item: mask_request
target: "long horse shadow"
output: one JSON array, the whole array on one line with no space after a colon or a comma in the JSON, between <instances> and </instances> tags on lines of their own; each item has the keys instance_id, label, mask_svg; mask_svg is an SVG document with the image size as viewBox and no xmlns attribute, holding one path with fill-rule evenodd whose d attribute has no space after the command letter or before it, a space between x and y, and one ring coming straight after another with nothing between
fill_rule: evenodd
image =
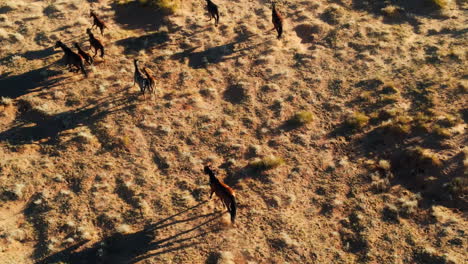
<instances>
[{"instance_id":1,"label":"long horse shadow","mask_svg":"<svg viewBox=\"0 0 468 264\"><path fill-rule=\"evenodd\" d=\"M17 125L7 130L0 132L0 141L6 141L14 145L27 143L40 140L47 139L47 142L53 142L57 137L59 133L65 130L72 129L84 124L91 123L107 115L117 111L121 111L130 108L129 103L134 97L121 96L112 99L103 101L93 105L52 115L48 115L45 113L36 109L24 101L19 101L19 109L20 113L17 120L21 121ZM107 108L106 105L113 105Z\"/></svg>"},{"instance_id":2,"label":"long horse shadow","mask_svg":"<svg viewBox=\"0 0 468 264\"><path fill-rule=\"evenodd\" d=\"M261 45L261 43L253 45L240 49L235 49L235 44L248 40L251 36L242 39L233 41L227 44L221 45L203 50L204 51L195 52L196 48L192 48L172 55L170 59L177 60L182 60L186 58L190 59L188 65L192 68L196 69L205 67L209 64L215 64L229 60L235 59L240 57L243 55L236 55L242 51L252 50Z\"/></svg>"},{"instance_id":3,"label":"long horse shadow","mask_svg":"<svg viewBox=\"0 0 468 264\"><path fill-rule=\"evenodd\" d=\"M123 39L116 41L116 44L124 47L124 53L128 55L134 54L138 54L142 50L146 49L150 49L157 46L165 43L170 40L168 32L158 32L136 37L131 37Z\"/></svg>"},{"instance_id":4,"label":"long horse shadow","mask_svg":"<svg viewBox=\"0 0 468 264\"><path fill-rule=\"evenodd\" d=\"M49 65L41 68L17 75L0 78L0 97L16 98L31 92L38 88L46 89L52 87L66 78L67 77L62 77L52 78L48 77L57 75L61 72L59 71L49 69Z\"/></svg>"},{"instance_id":5,"label":"long horse shadow","mask_svg":"<svg viewBox=\"0 0 468 264\"><path fill-rule=\"evenodd\" d=\"M161 10L156 9L149 6L144 6L138 3L138 1L134 1L125 4L121 4L115 3L111 4L111 8L115 11L115 22L119 24L126 29L142 29L146 31L151 31L158 30L162 25L167 24L166 13Z\"/></svg>"},{"instance_id":6,"label":"long horse shadow","mask_svg":"<svg viewBox=\"0 0 468 264\"><path fill-rule=\"evenodd\" d=\"M11 75L11 72L0 74L0 97L16 98L31 92L38 88L45 89L51 88L68 77L58 76L62 71L50 69L51 64L40 68L31 70L27 72L16 75ZM37 60L46 58L61 51L50 47L44 49L31 51L27 51L21 54L13 54L0 59L0 64L6 64L12 60L16 56L22 57L28 60ZM62 58L52 64L63 63L63 58Z\"/></svg>"},{"instance_id":7,"label":"long horse shadow","mask_svg":"<svg viewBox=\"0 0 468 264\"><path fill-rule=\"evenodd\" d=\"M435 12L437 8L436 4L432 1L410 0L395 0L391 1L392 5L396 6L401 10L397 11L399 15L391 16L383 16L383 22L390 24L400 24L407 23L413 26L414 30L417 31L419 30L420 23L417 16L428 16L437 17L439 13ZM356 9L363 10L373 14L382 16L384 14L382 10L384 8L388 5L387 1L378 1L356 0L352 0L352 7Z\"/></svg>"},{"instance_id":8,"label":"long horse shadow","mask_svg":"<svg viewBox=\"0 0 468 264\"><path fill-rule=\"evenodd\" d=\"M131 234L117 234L113 235L93 244L91 247L79 250L87 241L79 243L36 262L36 264L43 264L61 262L65 262L71 264L89 264L93 263L110 264L115 264L124 263L129 264L138 262L151 257L177 251L200 244L200 243L193 240L204 237L213 232L219 231L209 224L220 217L222 213L201 214L181 220L177 220L167 223L169 220L195 209L206 203L206 200L196 205L148 226L142 230ZM188 223L200 218L207 219L200 223L188 229L181 231L174 235L154 240L159 230L185 222ZM190 236L183 236L198 230L202 231Z\"/></svg>"},{"instance_id":9,"label":"long horse shadow","mask_svg":"<svg viewBox=\"0 0 468 264\"><path fill-rule=\"evenodd\" d=\"M5 63L12 59L14 56L18 56L26 58L28 60L42 59L50 56L54 54L59 52L59 50L55 50L51 47L50 47L39 50L27 51L21 54L13 54L0 59L0 63Z\"/></svg>"}]
</instances>

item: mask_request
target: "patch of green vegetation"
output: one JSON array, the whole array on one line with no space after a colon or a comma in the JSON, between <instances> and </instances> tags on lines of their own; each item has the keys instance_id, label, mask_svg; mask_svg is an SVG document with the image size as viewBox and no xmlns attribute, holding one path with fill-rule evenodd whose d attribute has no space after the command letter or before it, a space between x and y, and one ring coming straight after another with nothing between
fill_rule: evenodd
<instances>
[{"instance_id":1,"label":"patch of green vegetation","mask_svg":"<svg viewBox=\"0 0 468 264\"><path fill-rule=\"evenodd\" d=\"M438 167L442 165L442 162L436 154L429 149L425 149L421 147L417 146L419 147L410 148L409 150L411 157L418 161L422 164L424 164Z\"/></svg>"},{"instance_id":2,"label":"patch of green vegetation","mask_svg":"<svg viewBox=\"0 0 468 264\"><path fill-rule=\"evenodd\" d=\"M179 9L180 5L180 0L136 0L139 3L146 6L154 6L161 10L165 12L172 13L173 13ZM115 4L116 3L120 5L124 5L134 1L134 0L115 0Z\"/></svg>"},{"instance_id":3,"label":"patch of green vegetation","mask_svg":"<svg viewBox=\"0 0 468 264\"><path fill-rule=\"evenodd\" d=\"M457 177L452 180L448 185L448 188L449 192L453 194L458 196L460 195L464 195L468 194L468 179L465 174L465 177Z\"/></svg>"},{"instance_id":4,"label":"patch of green vegetation","mask_svg":"<svg viewBox=\"0 0 468 264\"><path fill-rule=\"evenodd\" d=\"M432 129L433 133L440 137L445 138L449 138L451 135L451 133L449 129L442 127L441 126L436 124L437 125L434 125Z\"/></svg>"},{"instance_id":5,"label":"patch of green vegetation","mask_svg":"<svg viewBox=\"0 0 468 264\"><path fill-rule=\"evenodd\" d=\"M370 119L370 117L369 117L363 113L359 112L355 112L347 118L345 122L346 124L354 129L361 129L367 125Z\"/></svg>"},{"instance_id":6,"label":"patch of green vegetation","mask_svg":"<svg viewBox=\"0 0 468 264\"><path fill-rule=\"evenodd\" d=\"M381 92L381 93L386 94L398 94L401 92L396 88L395 87L393 83L388 83L382 87Z\"/></svg>"},{"instance_id":7,"label":"patch of green vegetation","mask_svg":"<svg viewBox=\"0 0 468 264\"><path fill-rule=\"evenodd\" d=\"M272 155L259 159L261 158L258 158L254 160L249 163L249 166L254 169L264 171L273 169L285 163L285 162L281 157L277 157Z\"/></svg>"},{"instance_id":8,"label":"patch of green vegetation","mask_svg":"<svg viewBox=\"0 0 468 264\"><path fill-rule=\"evenodd\" d=\"M431 1L433 5L440 9L444 9L447 8L448 4L449 4L449 0L430 0L430 3Z\"/></svg>"},{"instance_id":9,"label":"patch of green vegetation","mask_svg":"<svg viewBox=\"0 0 468 264\"><path fill-rule=\"evenodd\" d=\"M373 97L373 93L370 91L366 91L362 92L359 96L359 99L366 102L370 102L371 101Z\"/></svg>"},{"instance_id":10,"label":"patch of green vegetation","mask_svg":"<svg viewBox=\"0 0 468 264\"><path fill-rule=\"evenodd\" d=\"M392 104L398 102L399 98L400 98L399 94L385 94L380 96L380 101L384 104Z\"/></svg>"},{"instance_id":11,"label":"patch of green vegetation","mask_svg":"<svg viewBox=\"0 0 468 264\"><path fill-rule=\"evenodd\" d=\"M381 110L378 114L378 118L382 120L387 120L393 118L394 118L401 113L401 110L396 108L388 108L390 109L385 109Z\"/></svg>"},{"instance_id":12,"label":"patch of green vegetation","mask_svg":"<svg viewBox=\"0 0 468 264\"><path fill-rule=\"evenodd\" d=\"M173 13L178 9L180 5L180 1L178 0L138 0L139 3L146 5L150 5L155 6L160 9L167 12L172 13Z\"/></svg>"},{"instance_id":13,"label":"patch of green vegetation","mask_svg":"<svg viewBox=\"0 0 468 264\"><path fill-rule=\"evenodd\" d=\"M401 115L393 119L387 124L382 127L389 132L400 135L405 135L410 133L411 131L411 124L412 118L406 115Z\"/></svg>"},{"instance_id":14,"label":"patch of green vegetation","mask_svg":"<svg viewBox=\"0 0 468 264\"><path fill-rule=\"evenodd\" d=\"M313 113L306 111L299 111L301 112L297 112L288 122L289 124L297 126L301 126L309 123L313 121L314 115L313 117Z\"/></svg>"},{"instance_id":15,"label":"patch of green vegetation","mask_svg":"<svg viewBox=\"0 0 468 264\"><path fill-rule=\"evenodd\" d=\"M388 17L395 18L399 16L400 16L403 11L402 8L399 7L394 5L389 5L381 9L381 11L384 15Z\"/></svg>"}]
</instances>

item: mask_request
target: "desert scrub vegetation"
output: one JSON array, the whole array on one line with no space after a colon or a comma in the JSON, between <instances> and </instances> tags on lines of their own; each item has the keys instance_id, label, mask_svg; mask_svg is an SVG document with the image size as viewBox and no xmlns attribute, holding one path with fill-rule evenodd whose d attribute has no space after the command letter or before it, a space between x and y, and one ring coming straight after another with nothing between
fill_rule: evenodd
<instances>
[{"instance_id":1,"label":"desert scrub vegetation","mask_svg":"<svg viewBox=\"0 0 468 264\"><path fill-rule=\"evenodd\" d=\"M345 121L345 124L351 128L354 129L361 129L365 127L368 123L370 119L367 115L361 112L354 112L353 114L349 115Z\"/></svg>"},{"instance_id":2,"label":"desert scrub vegetation","mask_svg":"<svg viewBox=\"0 0 468 264\"><path fill-rule=\"evenodd\" d=\"M288 124L295 126L302 126L307 124L313 121L314 116L313 113L312 113L308 111L299 111L291 117L292 118L288 120Z\"/></svg>"},{"instance_id":3,"label":"desert scrub vegetation","mask_svg":"<svg viewBox=\"0 0 468 264\"><path fill-rule=\"evenodd\" d=\"M442 162L435 152L429 149L426 149L418 146L416 147L412 147L408 149L408 153L410 157L411 158L416 162L419 164L423 165L427 165L431 166L438 167L442 165Z\"/></svg>"},{"instance_id":4,"label":"desert scrub vegetation","mask_svg":"<svg viewBox=\"0 0 468 264\"><path fill-rule=\"evenodd\" d=\"M0 105L8 106L12 104L14 101L14 100L8 97L0 97Z\"/></svg>"},{"instance_id":5,"label":"desert scrub vegetation","mask_svg":"<svg viewBox=\"0 0 468 264\"><path fill-rule=\"evenodd\" d=\"M398 116L397 116L381 127L388 133L398 135L408 135L411 131L412 128L411 123L413 119L409 116L403 114Z\"/></svg>"},{"instance_id":6,"label":"desert scrub vegetation","mask_svg":"<svg viewBox=\"0 0 468 264\"><path fill-rule=\"evenodd\" d=\"M429 0L429 1L431 4L439 9L443 9L447 8L450 3L451 0Z\"/></svg>"},{"instance_id":7,"label":"desert scrub vegetation","mask_svg":"<svg viewBox=\"0 0 468 264\"><path fill-rule=\"evenodd\" d=\"M171 14L175 12L179 9L181 2L181 0L137 0L136 2L146 6L153 6L163 11ZM122 5L127 4L134 1L130 0L117 0L116 3Z\"/></svg>"},{"instance_id":8,"label":"desert scrub vegetation","mask_svg":"<svg viewBox=\"0 0 468 264\"><path fill-rule=\"evenodd\" d=\"M259 158L255 159L249 163L249 166L254 169L257 170L261 171L265 171L273 169L285 163L285 162L281 157L273 156L275 155L271 155L263 158Z\"/></svg>"}]
</instances>

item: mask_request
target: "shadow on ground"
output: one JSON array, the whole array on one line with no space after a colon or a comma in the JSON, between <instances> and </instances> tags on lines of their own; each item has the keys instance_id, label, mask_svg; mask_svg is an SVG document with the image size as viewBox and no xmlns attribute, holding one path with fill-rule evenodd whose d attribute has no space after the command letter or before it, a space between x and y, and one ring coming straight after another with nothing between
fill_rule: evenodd
<instances>
[{"instance_id":1,"label":"shadow on ground","mask_svg":"<svg viewBox=\"0 0 468 264\"><path fill-rule=\"evenodd\" d=\"M205 67L211 64L215 64L229 60L238 58L242 56L241 52L251 50L256 48L262 44L253 44L245 48L237 49L235 45L242 42L249 40L252 36L246 36L246 37L238 39L226 44L206 49L202 51L195 52L196 48L191 48L176 54L172 55L171 59L176 60L182 61L186 58L188 58L188 65L192 68L197 69Z\"/></svg>"},{"instance_id":2,"label":"shadow on ground","mask_svg":"<svg viewBox=\"0 0 468 264\"><path fill-rule=\"evenodd\" d=\"M48 89L53 87L61 81L67 78L65 77L60 77L52 78L48 76L53 76L58 75L62 71L50 70L48 66L37 69L28 72L17 75L11 76L7 76L0 78L0 97L16 98L31 92L38 88L44 89Z\"/></svg>"},{"instance_id":3,"label":"shadow on ground","mask_svg":"<svg viewBox=\"0 0 468 264\"><path fill-rule=\"evenodd\" d=\"M142 50L146 50L154 48L167 42L170 40L168 32L158 32L136 37L131 37L124 39L119 40L115 43L124 47L124 53L128 55L136 55Z\"/></svg>"},{"instance_id":4,"label":"shadow on ground","mask_svg":"<svg viewBox=\"0 0 468 264\"><path fill-rule=\"evenodd\" d=\"M196 240L218 231L211 223L220 217L222 213L201 214L181 220L168 221L187 212L194 210L207 202L205 201L190 208L150 225L144 229L138 232L130 234L116 234L93 244L91 247L79 250L86 242L79 243L39 261L35 264L44 264L62 262L70 264L100 263L101 264L117 264L122 263L129 264L138 262L148 258L163 254L182 250L203 243ZM197 219L203 219L203 222L195 225L191 228L181 231L174 235L164 238L157 238L158 232L164 228L171 227L180 223L190 223ZM198 230L197 233L190 236L184 236Z\"/></svg>"},{"instance_id":5,"label":"shadow on ground","mask_svg":"<svg viewBox=\"0 0 468 264\"><path fill-rule=\"evenodd\" d=\"M355 9L368 11L368 12L379 16L383 16L383 22L390 24L398 24L407 23L413 26L414 30L417 32L421 23L419 20L418 16L430 16L435 18L441 15L437 12L438 8L434 3L434 1L424 0L404 0L382 1L353 0L351 7ZM390 5L398 7L398 9L394 15L389 16L385 16L382 9Z\"/></svg>"},{"instance_id":6,"label":"shadow on ground","mask_svg":"<svg viewBox=\"0 0 468 264\"><path fill-rule=\"evenodd\" d=\"M444 127L443 122L433 117L430 111L434 106L432 96L439 88L436 83L419 81L414 83L405 95L405 99L411 101L411 108L393 116L384 111L386 104L377 101L370 103L366 101L354 100L348 102L349 107L359 110L366 114L373 113L379 113L376 117L370 118L369 123L359 128L353 127L344 122L329 133L330 138L345 137L351 142L346 147L353 155L356 160L362 158L376 161L387 160L391 166L385 170L375 168L382 178L386 178L391 186L396 185L401 185L416 193L421 193L422 199L419 206L429 207L434 204L441 204L447 207L468 210L468 201L465 197L464 190L463 170L462 153L454 156L447 155L446 150L450 150L445 138L438 134L434 130L429 128L437 125ZM361 90L372 91L382 91L383 82L370 79L358 82L355 86ZM438 153L445 153L443 156ZM458 183L456 178L460 178Z\"/></svg>"},{"instance_id":7,"label":"shadow on ground","mask_svg":"<svg viewBox=\"0 0 468 264\"><path fill-rule=\"evenodd\" d=\"M62 131L75 128L81 125L87 124L91 124L107 115L117 111L121 111L133 107L135 99L134 96L122 95L99 102L92 106L88 106L74 110L68 111L53 115L49 115L32 107L27 101L19 100L18 105L19 114L17 118L19 124L7 130L0 132L0 141L6 141L14 145L23 144L45 139L49 142L53 142Z\"/></svg>"},{"instance_id":8,"label":"shadow on ground","mask_svg":"<svg viewBox=\"0 0 468 264\"><path fill-rule=\"evenodd\" d=\"M119 4L115 3L111 4L111 8L115 11L115 22L121 25L122 28L131 30L138 29L149 31L154 31L159 29L162 25L167 24L166 13L153 7L149 6L144 6L138 3L138 1L133 1L126 4Z\"/></svg>"}]
</instances>

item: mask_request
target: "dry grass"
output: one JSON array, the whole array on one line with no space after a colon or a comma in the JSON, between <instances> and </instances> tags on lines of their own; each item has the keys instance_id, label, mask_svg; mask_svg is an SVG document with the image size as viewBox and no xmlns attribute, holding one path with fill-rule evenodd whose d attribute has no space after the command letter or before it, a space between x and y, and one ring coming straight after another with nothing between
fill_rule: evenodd
<instances>
[{"instance_id":1,"label":"dry grass","mask_svg":"<svg viewBox=\"0 0 468 264\"><path fill-rule=\"evenodd\" d=\"M281 157L273 156L275 155L271 155L263 158L258 158L250 162L248 165L254 169L264 171L273 169L285 163L285 162Z\"/></svg>"},{"instance_id":2,"label":"dry grass","mask_svg":"<svg viewBox=\"0 0 468 264\"><path fill-rule=\"evenodd\" d=\"M443 9L447 8L451 1L452 0L431 0L432 3L437 7L441 9Z\"/></svg>"},{"instance_id":3,"label":"dry grass","mask_svg":"<svg viewBox=\"0 0 468 264\"><path fill-rule=\"evenodd\" d=\"M206 1L58 1L9 0L0 2L0 61L0 132L0 263L30 264L74 246L72 256L86 254L88 262L137 263L416 263L434 263L445 253L460 264L467 258L461 234L468 233L466 221L462 213L466 200L466 175L468 160L459 152L466 140L465 83L463 69L466 64L463 9L452 2L438 12L423 15L405 2L351 1L284 1L277 6L285 18L284 37L278 40L271 30L271 11L264 1L213 1L220 6L221 20L218 28L206 20ZM77 41L89 48L83 30L92 24L88 12L92 7L110 27L102 37L108 52L104 59L89 67L90 77L67 71L61 63L62 53L51 49L55 40ZM229 216L217 199L205 203L210 194L209 180L201 170L206 162L218 165L218 176L235 190L238 207L236 225L231 225ZM136 56L153 70L158 83L158 95L144 98L133 84L132 58ZM58 253L51 262L77 262ZM158 18L158 6L174 14Z\"/></svg>"},{"instance_id":4,"label":"dry grass","mask_svg":"<svg viewBox=\"0 0 468 264\"><path fill-rule=\"evenodd\" d=\"M306 111L299 111L301 112L297 112L289 121L290 124L293 125L300 126L305 125L313 121L314 118L313 113Z\"/></svg>"},{"instance_id":5,"label":"dry grass","mask_svg":"<svg viewBox=\"0 0 468 264\"><path fill-rule=\"evenodd\" d=\"M363 113L359 112L355 112L349 116L346 120L345 123L350 127L354 129L361 129L365 127L368 123L370 119L370 117L369 117Z\"/></svg>"}]
</instances>

